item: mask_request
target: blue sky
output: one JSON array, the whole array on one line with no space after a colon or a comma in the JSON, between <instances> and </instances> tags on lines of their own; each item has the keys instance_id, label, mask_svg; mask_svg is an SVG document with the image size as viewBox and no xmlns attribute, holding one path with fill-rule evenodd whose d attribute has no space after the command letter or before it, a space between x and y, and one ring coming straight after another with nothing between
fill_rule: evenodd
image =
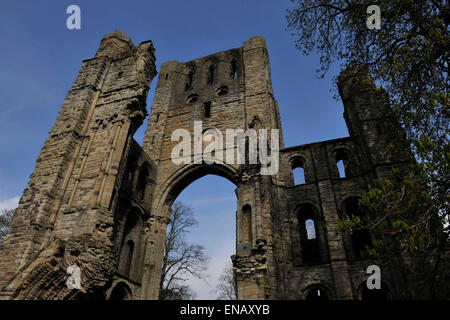
<instances>
[{"instance_id":1,"label":"blue sky","mask_svg":"<svg viewBox=\"0 0 450 320\"><path fill-rule=\"evenodd\" d=\"M339 72L334 66L325 79L318 79L316 72L319 66L318 55L303 56L295 48L294 39L286 29L285 10L293 5L287 0L241 0L215 1L209 0L173 1L114 1L39 1L10 0L0 3L0 153L0 208L13 207L26 186L42 146L62 104L80 68L82 60L93 57L104 34L120 29L127 33L136 44L149 39L155 44L158 70L162 62L171 60L186 61L220 51L242 46L242 42L258 34L266 39L271 63L274 94L279 102L285 145L290 146L343 137L349 135L342 117L343 109L341 102L333 99L331 78ZM219 177L207 176L189 186L178 198L194 207L199 226L190 234L190 239L204 245L212 258L215 271L229 258L234 247L234 220L236 207L233 184ZM66 9L71 3L81 7L81 30L67 30L66 25ZM156 83L154 79L148 99L149 111L152 104ZM198 290L200 299L210 297L207 286ZM134 136L141 143L146 122ZM207 190L209 196L206 202L203 195ZM205 232L212 227L216 232Z\"/></svg>"}]
</instances>

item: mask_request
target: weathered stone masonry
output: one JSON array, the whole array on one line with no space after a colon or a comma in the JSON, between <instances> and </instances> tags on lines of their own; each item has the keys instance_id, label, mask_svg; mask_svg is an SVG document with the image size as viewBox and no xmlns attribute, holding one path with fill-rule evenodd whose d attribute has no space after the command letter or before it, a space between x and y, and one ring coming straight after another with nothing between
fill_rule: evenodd
<instances>
[{"instance_id":1,"label":"weathered stone masonry","mask_svg":"<svg viewBox=\"0 0 450 320\"><path fill-rule=\"evenodd\" d=\"M273 95L268 52L263 37L253 37L237 48L184 63L170 61L162 64L143 146L139 146L131 137L147 115L145 102L151 81L156 74L154 48L150 41L135 46L123 32L116 31L104 37L94 58L84 61L78 76L68 94L38 159L0 252L0 283L2 299L157 299L166 228L172 203L187 185L206 174L217 174L236 184L237 210L236 254L232 257L237 282L239 299L300 299L319 296L334 299L361 298L365 278L365 262L360 259L358 249L371 239L367 234L345 235L336 228L338 220L355 211L355 202L372 184L374 179L386 177L393 166L401 166L405 160L388 148L390 130L398 128L385 96L369 78L357 76L349 69L339 77L339 90L344 103L344 115L350 133L349 137L294 147L284 148L278 104ZM193 135L194 121L202 121L203 129L280 129L280 171L272 176L262 176L258 165L200 164L176 165L171 161L171 150L178 142L171 141L171 133L178 128L188 129ZM72 264L81 268L81 290L71 290L66 286L67 268ZM399 283L391 274L383 273L383 280L389 290L400 290ZM295 186L292 170L302 166L306 182ZM345 177L340 176L336 164L339 160L345 164ZM310 236L305 224L313 225L315 236Z\"/></svg>"}]
</instances>

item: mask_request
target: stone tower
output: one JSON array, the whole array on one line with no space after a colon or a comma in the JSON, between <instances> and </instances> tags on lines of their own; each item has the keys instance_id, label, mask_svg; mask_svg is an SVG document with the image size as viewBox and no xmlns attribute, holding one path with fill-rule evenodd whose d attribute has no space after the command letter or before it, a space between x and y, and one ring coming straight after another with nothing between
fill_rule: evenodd
<instances>
[{"instance_id":1,"label":"stone tower","mask_svg":"<svg viewBox=\"0 0 450 320\"><path fill-rule=\"evenodd\" d=\"M116 229L118 224L114 215L117 205L128 155L133 149L132 137L147 115L146 100L150 82L156 73L155 66L154 48L151 42L145 42L136 47L122 31L116 31L104 37L94 58L84 61L72 88L67 95L53 127L36 163L36 167L23 194L0 252L0 282L3 298L30 299L62 299L93 295L110 281L115 271L116 261L114 240L117 235ZM83 289L76 292L68 289L65 282L67 278L66 269L71 265L81 266Z\"/></svg>"},{"instance_id":2,"label":"stone tower","mask_svg":"<svg viewBox=\"0 0 450 320\"><path fill-rule=\"evenodd\" d=\"M172 204L180 192L192 182L207 174L221 175L236 185L237 204L236 223L236 253L232 257L239 299L298 299L313 298L350 299L367 297L363 285L368 276L358 251L370 242L370 234L362 232L350 235L341 233L336 227L339 219L357 211L357 199L369 189L374 179L386 176L392 166L401 166L405 159L389 150L387 129L397 126L385 97L371 81L348 70L342 73L339 80L339 89L344 102L344 115L350 133L349 137L293 147L284 148L278 104L272 90L268 52L263 37L254 37L244 42L242 47L214 54L184 63L172 61L162 64L143 146L139 146L131 137L147 115L145 102L150 83L156 73L152 42L144 42L137 47L119 30L104 37L94 58L84 61L80 72L67 97L38 159L0 252L0 284L2 299L157 299L166 231ZM273 142L278 140L279 157L271 159L270 163L250 162L252 138L244 139L244 163L238 162L238 144L221 143L214 153L223 155L222 160L211 163L201 157L206 144L204 130L225 133L228 129L259 133L267 130L268 141L256 143L257 152L267 148L274 154ZM184 129L193 139L181 143L193 152L173 155L173 150L180 142L176 129ZM81 289L71 289L67 284L69 266L81 270ZM383 278L386 290L400 290L394 276L385 271ZM293 171L300 168L304 171L304 182L294 183ZM280 168L271 174L261 174L262 169L277 163ZM341 161L346 171L340 174L337 165ZM229 161L228 152L235 161Z\"/></svg>"}]
</instances>

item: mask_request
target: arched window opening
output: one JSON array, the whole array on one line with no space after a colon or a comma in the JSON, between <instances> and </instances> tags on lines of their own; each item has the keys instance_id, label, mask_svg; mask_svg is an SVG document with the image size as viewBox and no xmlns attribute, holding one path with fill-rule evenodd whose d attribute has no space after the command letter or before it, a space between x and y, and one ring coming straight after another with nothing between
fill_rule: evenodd
<instances>
[{"instance_id":1,"label":"arched window opening","mask_svg":"<svg viewBox=\"0 0 450 320\"><path fill-rule=\"evenodd\" d=\"M228 87L226 86L222 86L217 90L217 94L220 96L224 95L228 93Z\"/></svg>"},{"instance_id":2,"label":"arched window opening","mask_svg":"<svg viewBox=\"0 0 450 320\"><path fill-rule=\"evenodd\" d=\"M231 77L232 79L236 79L237 77L237 63L235 59L233 59L231 63Z\"/></svg>"},{"instance_id":3,"label":"arched window opening","mask_svg":"<svg viewBox=\"0 0 450 320\"><path fill-rule=\"evenodd\" d=\"M317 217L315 210L311 205L305 205L299 209L298 214L299 229L301 244L302 255L302 259L303 263L321 263L321 253L319 240L316 225L317 225L316 221Z\"/></svg>"},{"instance_id":4,"label":"arched window opening","mask_svg":"<svg viewBox=\"0 0 450 320\"><path fill-rule=\"evenodd\" d=\"M252 243L252 217L251 206L247 204L243 206L242 211L242 242L245 243Z\"/></svg>"},{"instance_id":5,"label":"arched window opening","mask_svg":"<svg viewBox=\"0 0 450 320\"><path fill-rule=\"evenodd\" d=\"M120 283L116 285L112 291L110 296L109 299L110 300L116 301L127 300L131 299L131 296L129 288L124 284L122 283Z\"/></svg>"},{"instance_id":6,"label":"arched window opening","mask_svg":"<svg viewBox=\"0 0 450 320\"><path fill-rule=\"evenodd\" d=\"M125 276L129 277L133 259L134 247L134 243L132 240L128 240L126 244L126 252L125 256L126 256L124 273L125 275Z\"/></svg>"},{"instance_id":7,"label":"arched window opening","mask_svg":"<svg viewBox=\"0 0 450 320\"><path fill-rule=\"evenodd\" d=\"M357 229L351 231L351 242L353 247L353 251L355 258L361 258L361 252L365 250L372 245L370 233L367 229ZM350 220L354 217L359 217L363 221L365 220L366 216L365 212L359 207L358 200L360 199L353 197L346 200L343 205L344 213L344 218Z\"/></svg>"},{"instance_id":8,"label":"arched window opening","mask_svg":"<svg viewBox=\"0 0 450 320\"><path fill-rule=\"evenodd\" d=\"M350 176L349 173L349 165L348 167L349 162L347 152L341 149L336 152L335 158L336 164L340 178L345 178Z\"/></svg>"},{"instance_id":9,"label":"arched window opening","mask_svg":"<svg viewBox=\"0 0 450 320\"><path fill-rule=\"evenodd\" d=\"M306 295L305 300L328 300L328 296L325 290L320 287L314 287L309 289Z\"/></svg>"},{"instance_id":10,"label":"arched window opening","mask_svg":"<svg viewBox=\"0 0 450 320\"><path fill-rule=\"evenodd\" d=\"M198 101L199 96L196 94L191 94L187 97L187 101L190 105L191 104L195 102Z\"/></svg>"},{"instance_id":11,"label":"arched window opening","mask_svg":"<svg viewBox=\"0 0 450 320\"><path fill-rule=\"evenodd\" d=\"M208 84L211 85L213 84L214 80L214 75L215 77L214 73L215 69L213 65L211 65L208 70Z\"/></svg>"},{"instance_id":12,"label":"arched window opening","mask_svg":"<svg viewBox=\"0 0 450 320\"><path fill-rule=\"evenodd\" d=\"M304 162L302 159L298 158L292 162L292 168L294 180L294 185L305 184L306 182L305 171L304 166Z\"/></svg>"}]
</instances>

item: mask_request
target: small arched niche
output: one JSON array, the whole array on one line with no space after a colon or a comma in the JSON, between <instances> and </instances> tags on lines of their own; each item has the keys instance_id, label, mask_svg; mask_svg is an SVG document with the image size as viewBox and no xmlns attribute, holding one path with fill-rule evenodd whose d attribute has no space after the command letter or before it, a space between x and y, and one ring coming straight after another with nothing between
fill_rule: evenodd
<instances>
[{"instance_id":1,"label":"small arched niche","mask_svg":"<svg viewBox=\"0 0 450 320\"><path fill-rule=\"evenodd\" d=\"M187 100L186 98L187 103L191 104L197 102L199 98L198 94L190 94L189 96L188 94Z\"/></svg>"},{"instance_id":2,"label":"small arched niche","mask_svg":"<svg viewBox=\"0 0 450 320\"><path fill-rule=\"evenodd\" d=\"M227 86L222 86L217 89L217 94L218 96L222 96L228 93L229 89Z\"/></svg>"}]
</instances>

